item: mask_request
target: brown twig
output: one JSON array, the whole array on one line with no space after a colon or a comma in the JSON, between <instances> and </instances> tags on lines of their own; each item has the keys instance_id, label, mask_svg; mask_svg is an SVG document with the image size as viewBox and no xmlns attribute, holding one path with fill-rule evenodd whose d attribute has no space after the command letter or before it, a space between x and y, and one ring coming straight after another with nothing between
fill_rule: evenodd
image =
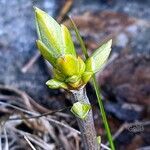
<instances>
[{"instance_id":1,"label":"brown twig","mask_svg":"<svg viewBox=\"0 0 150 150\"><path fill-rule=\"evenodd\" d=\"M35 119L46 116L51 115L57 112L59 112L70 108L72 107L65 107L63 108L58 110L52 111L47 112L39 115L27 117L22 118L25 120L34 119ZM20 118L10 118L12 119L8 119L11 120L23 120Z\"/></svg>"},{"instance_id":2,"label":"brown twig","mask_svg":"<svg viewBox=\"0 0 150 150\"><path fill-rule=\"evenodd\" d=\"M32 149L32 150L36 150L36 149L32 144L26 135L24 135L24 137L27 142Z\"/></svg>"},{"instance_id":3,"label":"brown twig","mask_svg":"<svg viewBox=\"0 0 150 150\"><path fill-rule=\"evenodd\" d=\"M23 136L25 136L26 135L30 141L34 143L45 150L52 149L55 147L53 146L49 144L48 144L38 137L32 134L19 130L12 127L12 128L9 129Z\"/></svg>"},{"instance_id":4,"label":"brown twig","mask_svg":"<svg viewBox=\"0 0 150 150\"><path fill-rule=\"evenodd\" d=\"M22 101L21 102L22 104L23 102L26 106L28 110L33 110L31 111L35 110L35 111L37 110L41 113L45 113L50 111L46 108L37 103L36 102L36 101L31 98L27 93L16 88L9 86L0 85L0 91L3 91L1 92L5 91L5 93L10 92L13 94L11 95L2 95L1 93L0 98L4 98L8 100L10 100L8 99L12 100L12 98L18 100ZM34 109L33 107L34 105Z\"/></svg>"},{"instance_id":5,"label":"brown twig","mask_svg":"<svg viewBox=\"0 0 150 150\"><path fill-rule=\"evenodd\" d=\"M35 55L33 55L27 63L21 68L21 72L24 73L26 73L33 65L38 59L40 57L40 53L38 52L36 52Z\"/></svg>"},{"instance_id":6,"label":"brown twig","mask_svg":"<svg viewBox=\"0 0 150 150\"><path fill-rule=\"evenodd\" d=\"M66 0L66 1L62 9L61 10L59 15L57 19L58 22L62 22L62 20L63 20L65 16L68 12L70 9L72 5L74 0Z\"/></svg>"}]
</instances>

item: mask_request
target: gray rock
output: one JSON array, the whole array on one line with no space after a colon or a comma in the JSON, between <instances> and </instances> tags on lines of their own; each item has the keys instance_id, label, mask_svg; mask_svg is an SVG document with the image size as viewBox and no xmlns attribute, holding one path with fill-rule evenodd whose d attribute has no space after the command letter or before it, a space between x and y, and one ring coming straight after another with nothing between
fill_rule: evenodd
<instances>
[{"instance_id":1,"label":"gray rock","mask_svg":"<svg viewBox=\"0 0 150 150\"><path fill-rule=\"evenodd\" d=\"M25 91L36 99L40 99L40 102L45 103L50 95L54 95L56 91L48 90L51 92L47 92L48 89L45 84L49 77L43 67L44 63L41 61L36 62L32 68L28 72L24 74L20 70L37 51L35 44L35 41L37 38L35 30L34 18L33 5L37 6L43 9L48 11L50 15L54 15L55 11L55 2L57 2L53 0L49 1L48 0L42 1L37 0L33 2L32 0L1 0L0 3L0 84L12 86L15 88L19 88Z\"/></svg>"}]
</instances>

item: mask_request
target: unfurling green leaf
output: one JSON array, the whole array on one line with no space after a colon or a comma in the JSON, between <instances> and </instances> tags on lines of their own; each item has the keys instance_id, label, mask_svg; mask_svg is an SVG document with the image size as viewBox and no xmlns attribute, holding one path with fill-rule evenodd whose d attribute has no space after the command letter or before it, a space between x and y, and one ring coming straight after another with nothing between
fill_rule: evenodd
<instances>
[{"instance_id":1,"label":"unfurling green leaf","mask_svg":"<svg viewBox=\"0 0 150 150\"><path fill-rule=\"evenodd\" d=\"M35 17L36 21L37 31L39 38L40 41L47 47L49 51L51 51L52 56L56 59L61 56L65 55L66 54L70 54L74 56L76 56L76 52L75 51L73 42L68 29L63 25L60 26L55 20L46 13L38 8L35 7ZM46 58L44 54L43 56L47 59L47 56Z\"/></svg>"},{"instance_id":2,"label":"unfurling green leaf","mask_svg":"<svg viewBox=\"0 0 150 150\"><path fill-rule=\"evenodd\" d=\"M98 144L101 144L101 136L97 136L97 140Z\"/></svg>"},{"instance_id":3,"label":"unfurling green leaf","mask_svg":"<svg viewBox=\"0 0 150 150\"><path fill-rule=\"evenodd\" d=\"M71 82L67 84L70 86L75 89L77 89L82 86L83 86L82 80L78 79L80 80L77 80L77 82L71 83Z\"/></svg>"},{"instance_id":4,"label":"unfurling green leaf","mask_svg":"<svg viewBox=\"0 0 150 150\"><path fill-rule=\"evenodd\" d=\"M66 78L65 75L62 74L59 70L54 68L53 70L53 74L54 78L58 80L63 82L63 80L64 82Z\"/></svg>"},{"instance_id":5,"label":"unfurling green leaf","mask_svg":"<svg viewBox=\"0 0 150 150\"><path fill-rule=\"evenodd\" d=\"M71 76L76 74L77 70L77 62L78 64L76 57L75 57L71 55L66 55L57 59L57 69L61 71L60 72L66 76Z\"/></svg>"},{"instance_id":6,"label":"unfurling green leaf","mask_svg":"<svg viewBox=\"0 0 150 150\"><path fill-rule=\"evenodd\" d=\"M85 65L83 61L80 57L76 58L78 57L68 54L70 55L66 55L58 58L57 61L57 69L61 71L60 72L66 76L70 76L68 77L75 75L80 75L84 72L85 68Z\"/></svg>"},{"instance_id":7,"label":"unfurling green leaf","mask_svg":"<svg viewBox=\"0 0 150 150\"><path fill-rule=\"evenodd\" d=\"M93 74L93 72L84 72L82 76L82 79L85 85L87 82L88 82Z\"/></svg>"},{"instance_id":8,"label":"unfurling green leaf","mask_svg":"<svg viewBox=\"0 0 150 150\"><path fill-rule=\"evenodd\" d=\"M76 56L76 53L72 39L69 31L65 25L61 24L62 37L63 41L64 49L64 54L70 54Z\"/></svg>"},{"instance_id":9,"label":"unfurling green leaf","mask_svg":"<svg viewBox=\"0 0 150 150\"><path fill-rule=\"evenodd\" d=\"M84 73L86 67L84 62L79 56L78 59L78 70L79 70L78 74L80 75Z\"/></svg>"},{"instance_id":10,"label":"unfurling green leaf","mask_svg":"<svg viewBox=\"0 0 150 150\"><path fill-rule=\"evenodd\" d=\"M48 49L44 44L45 43L41 43L43 42L39 40L36 41L37 45L37 46L44 58L47 60L54 66L56 65L56 59L53 55L52 50Z\"/></svg>"},{"instance_id":11,"label":"unfurling green leaf","mask_svg":"<svg viewBox=\"0 0 150 150\"><path fill-rule=\"evenodd\" d=\"M47 47L47 48L55 50L55 52L54 50L56 56L58 57L60 54L62 48L63 50L63 46L61 36L61 29L59 24L51 17L46 13L38 8L35 8L35 15L37 27L38 32L39 36L39 38Z\"/></svg>"},{"instance_id":12,"label":"unfurling green leaf","mask_svg":"<svg viewBox=\"0 0 150 150\"><path fill-rule=\"evenodd\" d=\"M86 120L86 117L91 108L91 105L89 104L79 102L75 102L77 103L74 103L71 109L71 112L76 116L79 118L84 120L85 118Z\"/></svg>"},{"instance_id":13,"label":"unfurling green leaf","mask_svg":"<svg viewBox=\"0 0 150 150\"><path fill-rule=\"evenodd\" d=\"M50 79L52 80L48 80L46 83L46 84L49 88L56 89L60 88L67 89L68 88L66 84L63 82L59 82L61 81L54 79Z\"/></svg>"},{"instance_id":14,"label":"unfurling green leaf","mask_svg":"<svg viewBox=\"0 0 150 150\"><path fill-rule=\"evenodd\" d=\"M109 40L108 42L104 44L95 51L90 58L87 59L85 63L86 63L86 71L90 71L94 73L98 72L103 66L107 60L111 50L112 40Z\"/></svg>"},{"instance_id":15,"label":"unfurling green leaf","mask_svg":"<svg viewBox=\"0 0 150 150\"><path fill-rule=\"evenodd\" d=\"M69 31L66 26L62 25L60 25L51 17L46 13L38 8L35 7L35 15L37 31L39 39L38 41L37 39L37 44L38 48L45 59L49 61L52 64L53 68L54 79L48 81L47 84L50 88L57 89L57 88L72 89L78 89L81 87L85 86L85 85L90 79L92 75L100 69L107 59L110 53L111 41L108 42L95 51L90 58L86 57L87 58L89 58L84 62L80 57L76 55L76 53L72 39ZM76 32L78 32L77 29Z\"/></svg>"},{"instance_id":16,"label":"unfurling green leaf","mask_svg":"<svg viewBox=\"0 0 150 150\"><path fill-rule=\"evenodd\" d=\"M80 76L74 75L70 77L65 80L65 82L73 83L77 82L80 78Z\"/></svg>"}]
</instances>

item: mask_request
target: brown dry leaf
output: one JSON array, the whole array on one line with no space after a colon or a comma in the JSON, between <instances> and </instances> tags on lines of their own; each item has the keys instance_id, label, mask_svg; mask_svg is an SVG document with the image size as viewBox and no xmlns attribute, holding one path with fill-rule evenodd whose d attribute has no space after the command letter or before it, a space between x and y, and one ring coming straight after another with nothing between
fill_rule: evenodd
<instances>
[{"instance_id":1,"label":"brown dry leaf","mask_svg":"<svg viewBox=\"0 0 150 150\"><path fill-rule=\"evenodd\" d=\"M60 122L60 118L65 121L71 122L71 118L66 115L65 115L62 111L60 115L58 111L53 111L51 112L56 112L56 114L44 116L40 117L36 117L36 116L40 116L40 112L42 113L46 113L46 112L50 113L50 111L38 104L26 93L18 89L13 88L0 85L0 113L3 114L1 118L5 124L4 123L5 129L9 131L7 135L11 142L9 143L8 143L10 148L14 148L14 150L17 146L19 149L29 149L29 146L27 142L23 138L25 135L28 136L29 140L34 144L35 148L50 149L56 149L59 145L62 147L60 148L65 148L65 143L60 144L61 140L61 139L58 138L58 134L56 129L60 128L59 129L66 141L69 141L70 145L73 145L74 141L76 141L76 138L78 139L78 137L69 137L68 135L69 135L73 132L77 132L78 136L80 132L74 129L69 125L67 125L67 123ZM12 112L15 110L14 114Z\"/></svg>"},{"instance_id":2,"label":"brown dry leaf","mask_svg":"<svg viewBox=\"0 0 150 150\"><path fill-rule=\"evenodd\" d=\"M100 74L99 79L99 83L100 83L103 90L111 100L112 97L118 101L122 101L132 103L140 104L146 106L144 107L150 106L150 75L149 77L150 71L150 66L149 68L150 61L150 57L149 55L139 54L139 55L134 54L132 55L121 55L107 66Z\"/></svg>"}]
</instances>

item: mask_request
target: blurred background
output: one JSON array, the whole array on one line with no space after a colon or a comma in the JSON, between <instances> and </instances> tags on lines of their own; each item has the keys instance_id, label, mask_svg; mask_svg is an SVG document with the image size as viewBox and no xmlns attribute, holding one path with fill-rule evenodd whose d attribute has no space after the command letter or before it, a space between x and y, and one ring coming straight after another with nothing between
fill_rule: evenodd
<instances>
[{"instance_id":1,"label":"blurred background","mask_svg":"<svg viewBox=\"0 0 150 150\"><path fill-rule=\"evenodd\" d=\"M31 149L29 144L24 138L25 135L37 149L57 149L74 150L83 149L78 132L72 131L69 126L78 130L78 126L74 117L67 108L71 105L70 100L70 95L62 90L54 90L48 89L45 83L51 76L49 66L39 54L35 42L37 38L35 27L33 6L37 6L45 11L55 18L59 22L64 24L71 30L70 22L67 18L68 14L75 22L84 40L89 53L93 51L103 42L111 38L113 39L112 52L107 64L102 71L97 74L97 79L101 89L104 104L111 130L114 136L116 148L118 150L150 150L150 71L150 0L70 0L0 0L0 117L1 129L0 138L2 150L8 146L10 150L23 149ZM103 126L102 120L100 119L98 107L92 84L87 84L88 95L93 106L95 123L98 135L102 135L102 142L109 146L107 142L106 133ZM50 110L53 114L49 115L49 120L45 117L40 117L37 121L36 119L28 120L14 120L18 117L30 117L36 114L44 113ZM81 55L81 49L75 37L74 31L71 31L77 50ZM54 122L57 121L68 126L67 128ZM60 111L63 108L67 109ZM51 123L46 125L49 121ZM56 109L57 112L53 113Z\"/></svg>"}]
</instances>

